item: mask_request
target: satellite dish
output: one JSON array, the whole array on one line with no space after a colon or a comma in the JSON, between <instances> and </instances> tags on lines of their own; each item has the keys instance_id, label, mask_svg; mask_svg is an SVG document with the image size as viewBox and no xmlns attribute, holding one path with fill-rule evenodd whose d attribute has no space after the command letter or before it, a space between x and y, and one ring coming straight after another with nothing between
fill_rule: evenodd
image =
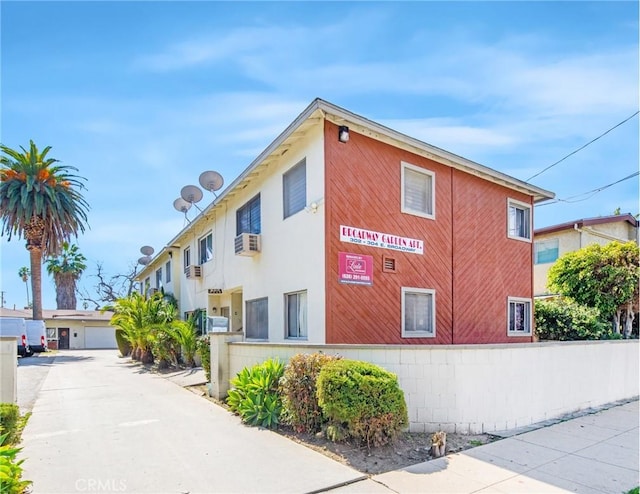
<instances>
[{"instance_id":1,"label":"satellite dish","mask_svg":"<svg viewBox=\"0 0 640 494\"><path fill-rule=\"evenodd\" d=\"M192 204L198 202L202 199L203 195L202 191L196 186L192 185L187 185L181 189L181 198L188 202Z\"/></svg>"},{"instance_id":2,"label":"satellite dish","mask_svg":"<svg viewBox=\"0 0 640 494\"><path fill-rule=\"evenodd\" d=\"M143 246L142 248L141 246L140 252L146 256L149 256L153 254L154 252L154 251L153 247L149 246Z\"/></svg>"},{"instance_id":3,"label":"satellite dish","mask_svg":"<svg viewBox=\"0 0 640 494\"><path fill-rule=\"evenodd\" d=\"M151 260L151 257L148 255L145 256L138 259L138 263L142 265L148 265Z\"/></svg>"},{"instance_id":4,"label":"satellite dish","mask_svg":"<svg viewBox=\"0 0 640 494\"><path fill-rule=\"evenodd\" d=\"M185 215L190 208L191 206L191 202L189 202L181 197L177 199L176 199L173 204L174 207L177 211L185 213Z\"/></svg>"},{"instance_id":5,"label":"satellite dish","mask_svg":"<svg viewBox=\"0 0 640 494\"><path fill-rule=\"evenodd\" d=\"M214 171L204 171L199 177L199 183L204 189L214 193L222 187L224 183L224 179L218 172Z\"/></svg>"}]
</instances>

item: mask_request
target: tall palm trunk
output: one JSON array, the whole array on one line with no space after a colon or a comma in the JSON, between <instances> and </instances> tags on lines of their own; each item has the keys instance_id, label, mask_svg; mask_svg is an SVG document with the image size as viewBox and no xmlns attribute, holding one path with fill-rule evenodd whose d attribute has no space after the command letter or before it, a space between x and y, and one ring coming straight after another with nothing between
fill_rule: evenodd
<instances>
[{"instance_id":1,"label":"tall palm trunk","mask_svg":"<svg viewBox=\"0 0 640 494\"><path fill-rule=\"evenodd\" d=\"M77 305L76 292L76 279L74 273L57 273L54 278L56 286L56 301L58 310L62 310L66 309L71 310L75 310Z\"/></svg>"},{"instance_id":2,"label":"tall palm trunk","mask_svg":"<svg viewBox=\"0 0 640 494\"><path fill-rule=\"evenodd\" d=\"M44 233L45 224L43 220L37 216L33 216L28 224L25 228L25 238L27 242L26 248L29 252L33 301L32 310L32 316L33 320L42 320L42 295L41 291L42 275L42 241Z\"/></svg>"}]
</instances>

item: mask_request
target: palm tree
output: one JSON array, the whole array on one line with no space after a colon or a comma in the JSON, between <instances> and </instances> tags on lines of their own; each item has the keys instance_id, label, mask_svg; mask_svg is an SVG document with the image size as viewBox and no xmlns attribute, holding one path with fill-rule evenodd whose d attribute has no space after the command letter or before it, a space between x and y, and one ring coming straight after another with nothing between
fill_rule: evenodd
<instances>
[{"instance_id":1,"label":"palm tree","mask_svg":"<svg viewBox=\"0 0 640 494\"><path fill-rule=\"evenodd\" d=\"M33 301L33 320L42 320L42 258L57 255L61 250L62 243L69 240L71 236L85 231L89 206L81 194L84 179L73 174L76 168L59 164L58 160L47 157L50 146L40 151L31 140L29 150L21 147L22 153L0 144L0 190L0 215L2 222L1 235L7 234L9 242L14 234L19 238L24 237L30 258L30 266Z\"/></svg>"},{"instance_id":2,"label":"palm tree","mask_svg":"<svg viewBox=\"0 0 640 494\"><path fill-rule=\"evenodd\" d=\"M75 310L77 305L76 294L76 283L85 269L87 268L85 256L79 252L78 246L63 242L61 253L57 256L48 257L45 262L47 271L49 275L53 276L56 287L56 297L57 309L68 309Z\"/></svg>"},{"instance_id":3,"label":"palm tree","mask_svg":"<svg viewBox=\"0 0 640 494\"><path fill-rule=\"evenodd\" d=\"M30 276L30 272L29 268L25 266L26 267L21 267L18 272L18 275L25 283L27 295L27 305L24 307L27 308L30 306L29 295L28 281Z\"/></svg>"},{"instance_id":4,"label":"palm tree","mask_svg":"<svg viewBox=\"0 0 640 494\"><path fill-rule=\"evenodd\" d=\"M143 363L153 363L154 359L152 349L156 333L160 331L166 331L168 326L177 316L176 309L164 299L162 294L158 292L147 298L137 292L133 292L129 297L117 299L114 305L104 308L114 312L109 324L115 327L117 331L121 331L121 336L128 341L132 349L132 359L139 360Z\"/></svg>"}]
</instances>

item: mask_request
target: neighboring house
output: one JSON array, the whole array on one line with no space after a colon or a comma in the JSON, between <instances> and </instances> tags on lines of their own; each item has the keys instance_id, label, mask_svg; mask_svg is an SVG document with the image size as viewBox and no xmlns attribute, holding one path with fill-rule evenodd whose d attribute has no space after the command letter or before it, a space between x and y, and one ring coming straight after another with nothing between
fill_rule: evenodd
<instances>
[{"instance_id":1,"label":"neighboring house","mask_svg":"<svg viewBox=\"0 0 640 494\"><path fill-rule=\"evenodd\" d=\"M48 345L50 349L106 349L117 348L114 328L108 324L113 313L107 312L80 310L48 310L44 309L43 316L47 330ZM0 308L0 317L20 317L26 319L32 319L32 313L31 309L15 310Z\"/></svg>"},{"instance_id":2,"label":"neighboring house","mask_svg":"<svg viewBox=\"0 0 640 494\"><path fill-rule=\"evenodd\" d=\"M628 242L633 241L638 242L638 220L630 214L620 214L608 216L581 219L534 230L534 293L536 297L552 295L547 287L547 275L550 268L560 256L594 243L604 245L612 241Z\"/></svg>"},{"instance_id":3,"label":"neighboring house","mask_svg":"<svg viewBox=\"0 0 640 494\"><path fill-rule=\"evenodd\" d=\"M532 240L533 204L555 196L551 193L375 123L317 98L263 151L233 183L213 200L144 267L137 279L152 289L163 287L177 297L182 315L201 308L208 315L229 316L231 330L243 331L245 340L329 344L448 344L532 341L533 255ZM166 281L167 263L171 263L171 281Z\"/></svg>"}]
</instances>

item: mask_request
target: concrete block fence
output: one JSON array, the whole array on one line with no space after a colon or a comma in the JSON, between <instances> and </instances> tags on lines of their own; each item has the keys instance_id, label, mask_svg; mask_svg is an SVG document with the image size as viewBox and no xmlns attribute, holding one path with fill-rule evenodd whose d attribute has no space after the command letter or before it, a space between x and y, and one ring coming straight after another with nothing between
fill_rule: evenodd
<instances>
[{"instance_id":1,"label":"concrete block fence","mask_svg":"<svg viewBox=\"0 0 640 494\"><path fill-rule=\"evenodd\" d=\"M639 394L639 340L571 342L545 342L518 344L412 346L370 345L313 345L241 341L242 334L212 334L212 394L220 398L225 396L229 388L229 379L245 368L273 357L286 361L295 354L321 352L374 363L396 374L407 401L411 432L433 432L439 430L460 433L486 433L512 429L559 417L566 414L622 400L637 398Z\"/></svg>"}]
</instances>

